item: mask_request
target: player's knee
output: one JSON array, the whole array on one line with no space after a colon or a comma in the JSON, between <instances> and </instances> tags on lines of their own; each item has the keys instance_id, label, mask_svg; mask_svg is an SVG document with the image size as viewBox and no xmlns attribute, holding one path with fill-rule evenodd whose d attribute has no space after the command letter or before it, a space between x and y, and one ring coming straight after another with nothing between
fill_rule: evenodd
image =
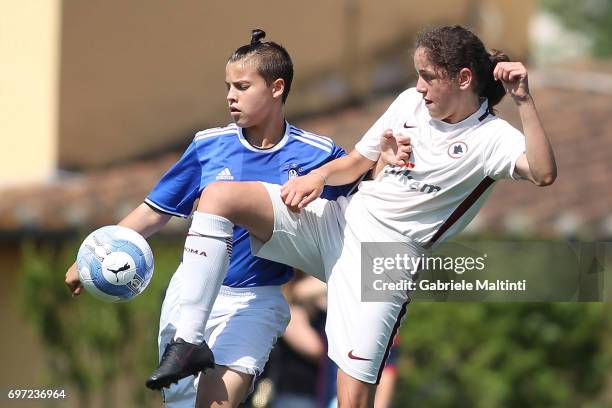
<instances>
[{"instance_id":1,"label":"player's knee","mask_svg":"<svg viewBox=\"0 0 612 408\"><path fill-rule=\"evenodd\" d=\"M237 204L241 201L236 197L238 193L237 183L231 182L221 182L217 181L207 185L201 194L198 206L198 211L204 212L230 218L234 215L237 210Z\"/></svg>"}]
</instances>

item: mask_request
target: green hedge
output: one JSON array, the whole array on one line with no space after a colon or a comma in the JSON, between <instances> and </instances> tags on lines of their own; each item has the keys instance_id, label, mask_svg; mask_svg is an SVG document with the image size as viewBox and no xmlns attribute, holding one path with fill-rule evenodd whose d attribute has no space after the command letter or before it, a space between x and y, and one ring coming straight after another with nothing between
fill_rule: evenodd
<instances>
[{"instance_id":1,"label":"green hedge","mask_svg":"<svg viewBox=\"0 0 612 408\"><path fill-rule=\"evenodd\" d=\"M401 332L400 381L397 388L396 406L455 407L596 407L611 406L604 396L612 367L611 308L609 304L563 303L417 303L411 305ZM72 386L78 392L81 406L89 407L92 401L102 401L102 406L160 406L161 397L144 387L144 380L157 363L157 337L159 313L164 290L181 257L182 242L158 240L152 242L156 265L153 281L145 293L127 304L110 304L99 301L86 294L75 300L71 298L63 282L64 273L75 258L77 243L32 244L23 245L22 303L24 311L46 347L49 385ZM117 403L117 389L130 389L131 403Z\"/></svg>"},{"instance_id":2,"label":"green hedge","mask_svg":"<svg viewBox=\"0 0 612 408\"><path fill-rule=\"evenodd\" d=\"M89 407L92 400L99 401L106 407L161 405L161 395L144 388L144 381L157 364L157 338L159 315L164 292L182 254L182 243L157 240L152 242L155 259L154 277L145 292L130 302L113 304L100 301L86 293L73 300L64 282L64 275L69 265L74 261L78 246L76 243L56 244L25 243L23 247L22 302L23 309L46 348L49 385L65 386L69 383L77 391L81 407ZM117 403L117 389L128 390L132 402Z\"/></svg>"},{"instance_id":3,"label":"green hedge","mask_svg":"<svg viewBox=\"0 0 612 408\"><path fill-rule=\"evenodd\" d=\"M603 303L415 303L410 306L407 319L401 329L400 385L397 390L397 406L457 407L602 407L611 405L609 389L606 403L604 394L612 372L611 306Z\"/></svg>"}]
</instances>

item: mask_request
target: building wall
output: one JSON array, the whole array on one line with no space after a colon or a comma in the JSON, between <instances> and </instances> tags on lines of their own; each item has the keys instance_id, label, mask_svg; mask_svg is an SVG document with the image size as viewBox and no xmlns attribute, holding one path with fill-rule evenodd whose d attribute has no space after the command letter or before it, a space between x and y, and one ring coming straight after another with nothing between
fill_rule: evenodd
<instances>
[{"instance_id":1,"label":"building wall","mask_svg":"<svg viewBox=\"0 0 612 408\"><path fill-rule=\"evenodd\" d=\"M527 26L533 0L432 0L419 2L354 0L295 2L268 0L264 3L242 2L233 7L222 1L187 0L179 2L164 1L70 0L12 2L3 0L3 17L9 24L1 26L5 33L0 59L13 59L8 77L2 79L3 86L13 92L0 94L0 104L12 113L8 126L2 125L4 149L0 150L0 168L7 179L22 181L33 178L48 179L56 169L86 169L158 152L169 147L186 146L196 129L229 123L225 100L224 69L226 59L235 48L248 42L251 28L259 27L267 30L269 39L284 44L293 56L297 77L286 109L289 115L323 110L347 100L367 96L370 91L388 88L407 81L413 71L409 50L413 35L421 26L462 22L475 28L489 44L521 57L527 53Z\"/></svg>"},{"instance_id":2,"label":"building wall","mask_svg":"<svg viewBox=\"0 0 612 408\"><path fill-rule=\"evenodd\" d=\"M526 49L524 33L508 41L505 35L509 32L526 32L528 7L505 6L503 1L430 0L424 8L407 1L334 1L315 0L305 3L270 0L264 3L241 2L239 6L229 7L226 2L193 0L180 2L148 1L145 8L140 2L66 0L63 4L60 133L60 165L70 168L99 165L162 149L170 145L186 145L195 129L228 123L225 101L224 68L226 59L233 50L249 41L250 29L260 27L268 31L268 38L283 43L292 54L296 68L296 83L288 104L289 114L318 109L343 98L354 87L357 94L368 92L373 55L411 36L423 23L466 22L471 19L475 26L493 16L492 23L485 25L487 36L518 48L523 56ZM404 46L401 50L407 62L410 56Z\"/></svg>"},{"instance_id":3,"label":"building wall","mask_svg":"<svg viewBox=\"0 0 612 408\"><path fill-rule=\"evenodd\" d=\"M58 81L59 37L61 9L59 0L33 1L22 1L0 0L0 7L0 101L0 186L25 181L45 179L55 171L57 163L58 133L58 99L59 85Z\"/></svg>"}]
</instances>

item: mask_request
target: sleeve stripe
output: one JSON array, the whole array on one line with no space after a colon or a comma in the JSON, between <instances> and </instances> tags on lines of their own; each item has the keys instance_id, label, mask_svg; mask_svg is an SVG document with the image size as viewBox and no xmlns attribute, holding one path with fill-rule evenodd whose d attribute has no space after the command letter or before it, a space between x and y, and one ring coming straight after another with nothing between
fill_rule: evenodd
<instances>
[{"instance_id":1,"label":"sleeve stripe","mask_svg":"<svg viewBox=\"0 0 612 408\"><path fill-rule=\"evenodd\" d=\"M316 147L327 152L327 153L331 153L331 148L328 147L318 143L312 140L293 134L291 135L296 139L308 144Z\"/></svg>"},{"instance_id":2,"label":"sleeve stripe","mask_svg":"<svg viewBox=\"0 0 612 408\"><path fill-rule=\"evenodd\" d=\"M332 146L333 148L334 142L329 138L312 133L304 131L293 126L291 126L291 134L296 135L302 136L320 143L328 145L331 149Z\"/></svg>"},{"instance_id":3,"label":"sleeve stripe","mask_svg":"<svg viewBox=\"0 0 612 408\"><path fill-rule=\"evenodd\" d=\"M153 202L148 198L147 197L144 201L144 202L155 210L157 210L163 213L165 213L169 215L176 216L183 218L188 218L190 214L187 214L187 215L165 209L161 207L157 204Z\"/></svg>"},{"instance_id":4,"label":"sleeve stripe","mask_svg":"<svg viewBox=\"0 0 612 408\"><path fill-rule=\"evenodd\" d=\"M304 133L304 135L308 135L322 140L328 142L331 147L334 143L332 139L325 136L320 135L312 133L313 132L303 131Z\"/></svg>"},{"instance_id":5,"label":"sleeve stripe","mask_svg":"<svg viewBox=\"0 0 612 408\"><path fill-rule=\"evenodd\" d=\"M210 128L203 130L197 132L196 134L201 134L214 133L222 131L232 130L236 128L236 124L231 123L224 127L218 127Z\"/></svg>"},{"instance_id":6,"label":"sleeve stripe","mask_svg":"<svg viewBox=\"0 0 612 408\"><path fill-rule=\"evenodd\" d=\"M203 131L197 132L195 136L195 140L199 140L215 136L218 136L226 134L235 133L236 129L236 125L232 125L222 128L218 128L208 129Z\"/></svg>"}]
</instances>

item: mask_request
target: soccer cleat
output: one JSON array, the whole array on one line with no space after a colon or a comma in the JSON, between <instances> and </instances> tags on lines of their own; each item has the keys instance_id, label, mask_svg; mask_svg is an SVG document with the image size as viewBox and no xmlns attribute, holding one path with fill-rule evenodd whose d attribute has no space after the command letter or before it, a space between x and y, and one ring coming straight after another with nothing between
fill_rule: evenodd
<instances>
[{"instance_id":1,"label":"soccer cleat","mask_svg":"<svg viewBox=\"0 0 612 408\"><path fill-rule=\"evenodd\" d=\"M199 345L194 344L187 342L181 338L177 338L168 344L162 356L159 366L151 375L146 382L146 386L153 390L160 390L164 387L169 387L171 383L176 383L181 379L198 373L208 368L214 368L215 365L213 353L205 342Z\"/></svg>"}]
</instances>

